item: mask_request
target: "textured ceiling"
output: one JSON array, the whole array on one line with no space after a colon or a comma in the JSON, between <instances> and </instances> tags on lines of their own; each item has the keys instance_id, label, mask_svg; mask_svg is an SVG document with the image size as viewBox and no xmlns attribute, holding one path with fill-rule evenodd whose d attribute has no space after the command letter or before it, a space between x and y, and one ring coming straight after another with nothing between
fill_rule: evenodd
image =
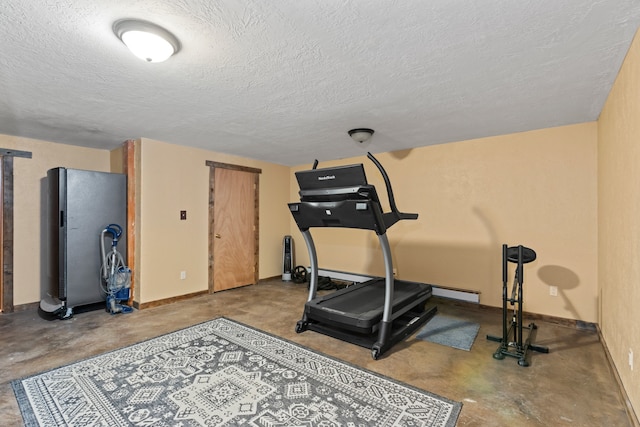
<instances>
[{"instance_id":1,"label":"textured ceiling","mask_svg":"<svg viewBox=\"0 0 640 427\"><path fill-rule=\"evenodd\" d=\"M639 0L492 0L476 1L454 0L324 0L168 0L5 0L0 3L0 133L105 149L117 147L126 139L143 137L288 165L375 153L596 120L640 22ZM182 51L164 63L146 63L133 56L111 31L114 20L137 17L162 25L181 39ZM356 144L345 133L355 127L372 127L376 132L370 143Z\"/></svg>"}]
</instances>

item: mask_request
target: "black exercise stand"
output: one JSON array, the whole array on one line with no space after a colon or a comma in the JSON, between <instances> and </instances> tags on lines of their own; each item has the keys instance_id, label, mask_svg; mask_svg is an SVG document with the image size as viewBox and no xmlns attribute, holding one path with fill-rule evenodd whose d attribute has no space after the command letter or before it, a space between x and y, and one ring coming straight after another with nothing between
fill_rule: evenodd
<instances>
[{"instance_id":1,"label":"black exercise stand","mask_svg":"<svg viewBox=\"0 0 640 427\"><path fill-rule=\"evenodd\" d=\"M527 327L523 327L523 265L536 259L535 251L522 245L509 247L504 243L503 248L503 332L502 337L487 335L488 340L500 342L500 345L492 357L501 360L508 356L517 358L520 366L529 366L528 350L544 353L549 353L548 347L536 346L531 343L534 333L538 326L531 322ZM517 263L511 295L507 294L508 278L508 262ZM513 313L511 323L508 328L507 323L508 311L507 302L513 307ZM528 329L528 334L523 343L523 329Z\"/></svg>"}]
</instances>

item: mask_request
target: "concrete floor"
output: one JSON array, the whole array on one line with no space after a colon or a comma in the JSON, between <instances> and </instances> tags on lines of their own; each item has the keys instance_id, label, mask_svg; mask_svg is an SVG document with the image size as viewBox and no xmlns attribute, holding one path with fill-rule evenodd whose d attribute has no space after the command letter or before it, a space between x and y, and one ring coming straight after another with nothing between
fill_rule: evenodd
<instances>
[{"instance_id":1,"label":"concrete floor","mask_svg":"<svg viewBox=\"0 0 640 427\"><path fill-rule=\"evenodd\" d=\"M22 426L22 419L10 385L10 381L128 345L220 316L224 316L293 341L305 346L414 386L463 403L457 426L632 426L597 333L539 321L536 344L550 347L550 354L533 353L531 367L519 367L514 357L499 361L491 357L498 344L485 339L487 334L501 334L501 314L496 311L457 306L438 299L438 312L460 314L482 326L470 352L427 342L410 337L374 362L369 350L309 331L297 335L293 329L300 317L307 293L306 286L272 280L255 285L191 299L127 314L110 315L101 310L78 314L70 320L45 321L33 310L0 315L0 401L1 425Z\"/></svg>"}]
</instances>

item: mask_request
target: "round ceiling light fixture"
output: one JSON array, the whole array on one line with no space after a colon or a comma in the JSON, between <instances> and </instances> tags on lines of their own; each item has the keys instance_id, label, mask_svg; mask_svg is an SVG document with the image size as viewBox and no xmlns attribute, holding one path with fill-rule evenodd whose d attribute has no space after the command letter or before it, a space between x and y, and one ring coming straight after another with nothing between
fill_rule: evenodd
<instances>
[{"instance_id":1,"label":"round ceiling light fixture","mask_svg":"<svg viewBox=\"0 0 640 427\"><path fill-rule=\"evenodd\" d=\"M353 129L348 131L348 133L352 139L360 143L362 143L368 140L373 136L374 130L366 128L356 128L358 129Z\"/></svg>"},{"instance_id":2,"label":"round ceiling light fixture","mask_svg":"<svg viewBox=\"0 0 640 427\"><path fill-rule=\"evenodd\" d=\"M147 62L163 62L179 51L181 46L179 41L175 36L165 29L157 25L147 21L132 19L123 19L115 22L113 26L113 30L116 35L131 51L134 55Z\"/></svg>"}]
</instances>

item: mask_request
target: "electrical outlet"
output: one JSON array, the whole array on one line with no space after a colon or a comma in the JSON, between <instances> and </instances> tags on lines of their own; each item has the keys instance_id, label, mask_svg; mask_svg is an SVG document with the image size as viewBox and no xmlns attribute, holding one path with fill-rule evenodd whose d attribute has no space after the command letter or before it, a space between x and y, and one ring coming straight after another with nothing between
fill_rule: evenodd
<instances>
[{"instance_id":1,"label":"electrical outlet","mask_svg":"<svg viewBox=\"0 0 640 427\"><path fill-rule=\"evenodd\" d=\"M629 349L629 358L628 362L631 370L633 370L633 350L631 349Z\"/></svg>"},{"instance_id":2,"label":"electrical outlet","mask_svg":"<svg viewBox=\"0 0 640 427\"><path fill-rule=\"evenodd\" d=\"M552 296L557 296L558 294L558 290L557 286L550 286L549 289L549 294Z\"/></svg>"},{"instance_id":3,"label":"electrical outlet","mask_svg":"<svg viewBox=\"0 0 640 427\"><path fill-rule=\"evenodd\" d=\"M180 274L180 279L182 280L186 279L186 271L181 271Z\"/></svg>"}]
</instances>

